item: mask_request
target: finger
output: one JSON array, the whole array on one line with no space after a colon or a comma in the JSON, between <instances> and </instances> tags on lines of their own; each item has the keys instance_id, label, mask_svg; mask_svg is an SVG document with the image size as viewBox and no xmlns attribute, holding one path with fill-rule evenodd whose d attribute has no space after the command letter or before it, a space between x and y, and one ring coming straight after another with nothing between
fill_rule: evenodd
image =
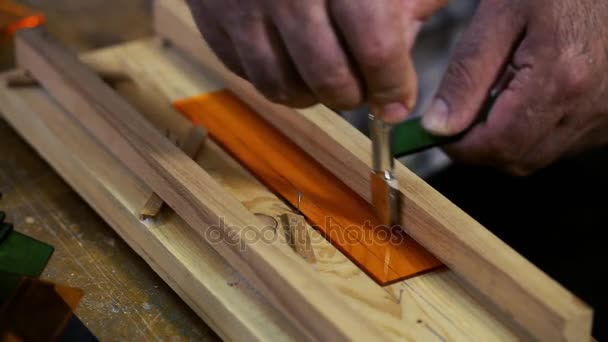
<instances>
[{"instance_id":1,"label":"finger","mask_svg":"<svg viewBox=\"0 0 608 342\"><path fill-rule=\"evenodd\" d=\"M438 135L455 135L467 129L473 122L478 114L494 83L499 77L504 65L508 62L511 52L524 29L524 20L522 15L518 15L517 5L510 4L506 5L500 1L489 0L482 1L474 17L470 26L457 46L450 64L438 92L429 109L423 117L423 124L428 131Z\"/></svg>"},{"instance_id":2,"label":"finger","mask_svg":"<svg viewBox=\"0 0 608 342\"><path fill-rule=\"evenodd\" d=\"M535 155L536 151L548 151L548 145L543 142L551 136L556 129L564 113L552 103L547 89L542 85L552 82L550 69L542 66L525 67L518 72L507 89L499 96L486 122L479 124L457 143L446 148L447 153L457 159L474 163L495 166L517 174L524 174L539 167L551 155L543 156Z\"/></svg>"},{"instance_id":3,"label":"finger","mask_svg":"<svg viewBox=\"0 0 608 342\"><path fill-rule=\"evenodd\" d=\"M201 0L188 0L188 4L192 12L193 17L199 30L207 43L212 50L227 68L242 78L247 79L245 71L242 65L238 54L232 42L226 32L220 26L214 17L211 15L212 11L207 8L205 8Z\"/></svg>"},{"instance_id":4,"label":"finger","mask_svg":"<svg viewBox=\"0 0 608 342\"><path fill-rule=\"evenodd\" d=\"M404 9L402 0L369 1L335 0L331 2L331 11L334 19L365 81L366 89L371 110L374 114L382 116L386 122L398 122L404 120L414 107L416 96L416 90L415 73L409 53L409 44L407 40L407 23L411 21Z\"/></svg>"},{"instance_id":5,"label":"finger","mask_svg":"<svg viewBox=\"0 0 608 342\"><path fill-rule=\"evenodd\" d=\"M249 80L259 91L272 101L294 107L307 107L317 103L316 98L305 84L289 57L274 27L269 23L256 3L249 2L242 4L240 10L229 15L231 19L227 20L227 30L233 42Z\"/></svg>"},{"instance_id":6,"label":"finger","mask_svg":"<svg viewBox=\"0 0 608 342\"><path fill-rule=\"evenodd\" d=\"M345 110L352 109L360 105L364 99L362 88L358 79L331 23L331 19L327 13L325 1L319 0L293 1L284 2L278 6L273 2L269 9L273 14L273 18L290 55L301 76L320 102L335 110Z\"/></svg>"}]
</instances>

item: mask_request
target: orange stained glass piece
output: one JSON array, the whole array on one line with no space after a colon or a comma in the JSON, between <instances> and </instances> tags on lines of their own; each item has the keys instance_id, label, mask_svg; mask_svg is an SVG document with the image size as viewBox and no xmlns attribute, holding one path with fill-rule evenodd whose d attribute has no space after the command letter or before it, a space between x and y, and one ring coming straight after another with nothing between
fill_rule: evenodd
<instances>
[{"instance_id":1,"label":"orange stained glass piece","mask_svg":"<svg viewBox=\"0 0 608 342\"><path fill-rule=\"evenodd\" d=\"M23 18L19 19L19 20L8 25L2 29L3 33L10 35L14 35L18 29L32 28L37 27L45 23L45 16L41 14L37 14L33 15Z\"/></svg>"},{"instance_id":2,"label":"orange stained glass piece","mask_svg":"<svg viewBox=\"0 0 608 342\"><path fill-rule=\"evenodd\" d=\"M0 32L4 35L12 35L19 29L36 27L42 25L45 21L45 17L43 14L39 13L32 9L17 2L10 0L0 0Z\"/></svg>"},{"instance_id":3,"label":"orange stained glass piece","mask_svg":"<svg viewBox=\"0 0 608 342\"><path fill-rule=\"evenodd\" d=\"M206 127L211 137L270 189L302 212L314 228L321 232L328 240L379 284L385 285L441 267L442 263L400 229L390 229L381 225L374 212L372 206L276 128L262 118L246 104L228 90L222 90L175 102L175 107L193 122Z\"/></svg>"}]
</instances>

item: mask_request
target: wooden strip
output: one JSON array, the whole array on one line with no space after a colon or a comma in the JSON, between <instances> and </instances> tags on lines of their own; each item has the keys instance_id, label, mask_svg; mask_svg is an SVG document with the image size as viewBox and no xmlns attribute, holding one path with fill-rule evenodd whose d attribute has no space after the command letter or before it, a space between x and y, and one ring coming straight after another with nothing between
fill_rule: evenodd
<instances>
[{"instance_id":1,"label":"wooden strip","mask_svg":"<svg viewBox=\"0 0 608 342\"><path fill-rule=\"evenodd\" d=\"M40 86L39 82L35 79L30 76L27 72L23 71L24 72L14 73L6 80L8 87L14 88L25 87ZM103 81L107 83L111 86L115 86L123 82L127 82L131 81L128 76L121 72L117 72L113 70L96 70L97 74L101 77Z\"/></svg>"},{"instance_id":2,"label":"wooden strip","mask_svg":"<svg viewBox=\"0 0 608 342\"><path fill-rule=\"evenodd\" d=\"M565 340L576 341L589 340L594 313L589 307L529 262L402 165L397 165L396 174L403 198L401 211L402 219L408 234L440 259L508 317L512 318L532 335L542 340ZM270 103L248 84L225 69L202 39L184 3L170 0L158 0L155 4L155 26L158 34L167 39L204 65L206 70L225 83L232 91L304 150L316 159L367 201L371 201L369 172L371 165L371 146L369 140L330 110L321 106L298 111Z\"/></svg>"},{"instance_id":3,"label":"wooden strip","mask_svg":"<svg viewBox=\"0 0 608 342\"><path fill-rule=\"evenodd\" d=\"M305 262L300 260L285 260L277 247L264 242L263 235L253 233L246 227L259 225L257 219L233 197L229 195L203 170L146 122L131 106L118 96L94 74L39 29L19 31L17 37L17 59L20 65L30 71L57 100L75 113L75 118L90 132L158 194L205 239L210 239L209 233L218 232L223 239L211 245L224 257L278 309L312 339L351 340L375 340L382 339L383 334L340 300L336 292L318 280Z\"/></svg>"},{"instance_id":4,"label":"wooden strip","mask_svg":"<svg viewBox=\"0 0 608 342\"><path fill-rule=\"evenodd\" d=\"M309 263L314 264L316 259L310 238L307 230L305 218L299 215L288 213L286 213L280 216L281 223L285 232L287 241L301 257Z\"/></svg>"},{"instance_id":5,"label":"wooden strip","mask_svg":"<svg viewBox=\"0 0 608 342\"><path fill-rule=\"evenodd\" d=\"M180 145L180 149L188 156L193 159L194 159L197 153L206 139L207 132L202 126L193 126L185 140ZM156 193L152 193L140 211L140 219L145 220L145 219L154 218L159 214L165 202Z\"/></svg>"},{"instance_id":6,"label":"wooden strip","mask_svg":"<svg viewBox=\"0 0 608 342\"><path fill-rule=\"evenodd\" d=\"M209 129L210 135L271 189L295 206L341 251L357 264L371 277L382 285L391 283L441 267L440 262L400 230L391 231L378 221L371 206L281 133L262 119L249 107L229 92L220 91L176 102L176 107L197 124L201 124Z\"/></svg>"}]
</instances>

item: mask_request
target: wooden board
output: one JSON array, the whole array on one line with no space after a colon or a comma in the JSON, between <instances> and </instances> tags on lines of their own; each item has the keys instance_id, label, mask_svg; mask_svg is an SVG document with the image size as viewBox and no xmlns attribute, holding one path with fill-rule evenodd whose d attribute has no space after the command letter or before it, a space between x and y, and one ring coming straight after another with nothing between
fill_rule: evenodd
<instances>
[{"instance_id":1,"label":"wooden board","mask_svg":"<svg viewBox=\"0 0 608 342\"><path fill-rule=\"evenodd\" d=\"M207 128L214 139L270 188L300 210L321 233L371 277L382 285L388 284L427 272L443 265L439 261L399 229L390 229L381 224L370 205L326 169L259 116L249 107L228 91L219 91L175 102L176 107L194 122Z\"/></svg>"},{"instance_id":2,"label":"wooden board","mask_svg":"<svg viewBox=\"0 0 608 342\"><path fill-rule=\"evenodd\" d=\"M274 309L218 254L194 233L170 210L155 222L140 222L137 218L139 208L148 195L148 187L95 142L84 144L90 138L71 117L54 123L45 119L49 113L63 112L40 90L8 90L2 86L0 93L0 107L8 119L69 182L174 289L223 337L229 339L290 339L283 326L284 317L268 314ZM451 271L435 272L382 288L376 284L316 232L308 227L317 262L310 266L322 281L336 290L341 298L383 331L386 337L397 340L444 341L458 340L477 341L508 341L517 339L516 335L468 294ZM171 110L171 101L223 88L222 84L210 78L170 48L160 46L151 41L141 41L98 51L85 58L91 65L126 71L137 82L147 101L145 115L159 127L171 127L171 131L186 133L189 126L187 120L172 122L168 117L176 118ZM290 210L223 152L211 141L195 160L252 212L275 217ZM292 250L287 248L283 257L290 258ZM69 163L64 162L66 155L74 156Z\"/></svg>"},{"instance_id":3,"label":"wooden board","mask_svg":"<svg viewBox=\"0 0 608 342\"><path fill-rule=\"evenodd\" d=\"M589 340L593 313L589 307L501 241L482 226L402 165L398 163L396 171L402 197L401 220L407 233L441 260L507 317L511 318L532 335L544 340ZM164 37L199 61L206 70L222 81L237 95L304 150L326 167L359 195L370 201L370 180L371 156L370 141L327 108L320 106L298 111L270 103L245 82L225 69L202 39L184 3L176 0L157 0L155 7L155 25L158 34Z\"/></svg>"}]
</instances>

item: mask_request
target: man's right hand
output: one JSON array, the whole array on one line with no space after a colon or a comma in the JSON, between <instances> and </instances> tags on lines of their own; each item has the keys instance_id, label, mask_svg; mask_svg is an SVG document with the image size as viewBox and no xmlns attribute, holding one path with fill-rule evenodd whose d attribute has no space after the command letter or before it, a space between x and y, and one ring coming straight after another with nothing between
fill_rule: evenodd
<instances>
[{"instance_id":1,"label":"man's right hand","mask_svg":"<svg viewBox=\"0 0 608 342\"><path fill-rule=\"evenodd\" d=\"M199 29L209 45L229 69L250 82L271 101L295 107L305 107L320 103L337 110L353 109L368 100L373 113L382 116L386 122L399 122L405 119L414 106L417 93L417 80L409 54L422 19L441 7L447 0L412 1L408 0L227 0L188 0Z\"/></svg>"}]
</instances>

